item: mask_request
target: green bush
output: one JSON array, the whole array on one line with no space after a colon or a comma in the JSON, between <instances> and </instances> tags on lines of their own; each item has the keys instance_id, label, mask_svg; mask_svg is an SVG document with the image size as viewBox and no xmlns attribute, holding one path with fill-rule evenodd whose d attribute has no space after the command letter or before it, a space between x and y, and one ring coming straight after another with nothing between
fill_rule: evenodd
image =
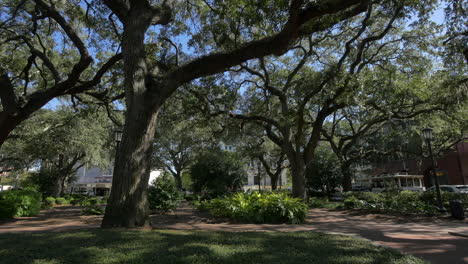
<instances>
[{"instance_id":1,"label":"green bush","mask_svg":"<svg viewBox=\"0 0 468 264\"><path fill-rule=\"evenodd\" d=\"M244 222L265 223L291 223L293 224L304 223L307 211L307 205L299 199L290 196L284 192L274 192L268 193L252 192L250 193L236 193L232 195L199 202L197 207L201 210L208 210L214 217L221 218L228 218L234 221Z\"/></svg>"},{"instance_id":2,"label":"green bush","mask_svg":"<svg viewBox=\"0 0 468 264\"><path fill-rule=\"evenodd\" d=\"M55 203L56 201L56 204L60 205L69 204L69 200L68 202L65 198L61 197L58 197L60 198L56 198Z\"/></svg>"},{"instance_id":3,"label":"green bush","mask_svg":"<svg viewBox=\"0 0 468 264\"><path fill-rule=\"evenodd\" d=\"M70 204L75 205L84 205L83 203L89 199L89 197L88 195L80 194L72 194L71 197L73 199L70 199Z\"/></svg>"},{"instance_id":4,"label":"green bush","mask_svg":"<svg viewBox=\"0 0 468 264\"><path fill-rule=\"evenodd\" d=\"M383 193L359 192L349 192L345 194L344 206L348 209L363 209L367 211L380 213L381 212L407 214L427 214L432 215L437 214L437 201L435 192L420 192L403 191L399 192ZM447 208L450 200L462 200L462 202L467 203L468 201L468 194L456 193L442 193L442 201Z\"/></svg>"},{"instance_id":5,"label":"green bush","mask_svg":"<svg viewBox=\"0 0 468 264\"><path fill-rule=\"evenodd\" d=\"M0 193L0 218L8 218L26 216L31 216L35 215L39 212L41 207L42 195L36 191L28 190L8 190Z\"/></svg>"},{"instance_id":6,"label":"green bush","mask_svg":"<svg viewBox=\"0 0 468 264\"><path fill-rule=\"evenodd\" d=\"M187 201L197 201L201 200L201 196L196 194L191 194L187 195L184 195L184 199Z\"/></svg>"},{"instance_id":7,"label":"green bush","mask_svg":"<svg viewBox=\"0 0 468 264\"><path fill-rule=\"evenodd\" d=\"M95 197L91 198L88 199L89 205L96 205L100 204L100 199L99 199Z\"/></svg>"},{"instance_id":8,"label":"green bush","mask_svg":"<svg viewBox=\"0 0 468 264\"><path fill-rule=\"evenodd\" d=\"M109 197L107 196L104 197L103 196L100 202L102 204L107 204L108 203Z\"/></svg>"},{"instance_id":9,"label":"green bush","mask_svg":"<svg viewBox=\"0 0 468 264\"><path fill-rule=\"evenodd\" d=\"M92 205L91 204L84 207L82 212L86 215L103 215L105 211L103 207L99 205L96 204Z\"/></svg>"},{"instance_id":10,"label":"green bush","mask_svg":"<svg viewBox=\"0 0 468 264\"><path fill-rule=\"evenodd\" d=\"M344 207L347 209L350 209L359 208L358 205L358 204L363 201L353 196L350 196L345 199L343 203L344 203Z\"/></svg>"},{"instance_id":11,"label":"green bush","mask_svg":"<svg viewBox=\"0 0 468 264\"><path fill-rule=\"evenodd\" d=\"M239 154L224 151L217 149L212 149L201 154L191 168L190 173L193 184L192 185L194 191L203 195L204 197L211 198L219 197L230 193L234 193L241 190L244 182L246 180L243 161Z\"/></svg>"},{"instance_id":12,"label":"green bush","mask_svg":"<svg viewBox=\"0 0 468 264\"><path fill-rule=\"evenodd\" d=\"M163 175L157 178L148 189L148 198L150 209L155 211L159 213L166 213L177 208L180 202L183 198L182 194L177 189L174 182L170 176Z\"/></svg>"},{"instance_id":13,"label":"green bush","mask_svg":"<svg viewBox=\"0 0 468 264\"><path fill-rule=\"evenodd\" d=\"M48 197L44 199L43 204L45 208L49 208L53 207L56 203L56 199L53 197Z\"/></svg>"}]
</instances>

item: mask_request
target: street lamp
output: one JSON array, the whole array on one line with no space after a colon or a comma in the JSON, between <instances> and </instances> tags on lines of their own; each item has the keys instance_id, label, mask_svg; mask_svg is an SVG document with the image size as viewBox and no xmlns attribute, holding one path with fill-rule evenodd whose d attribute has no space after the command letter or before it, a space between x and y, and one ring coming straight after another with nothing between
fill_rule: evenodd
<instances>
[{"instance_id":1,"label":"street lamp","mask_svg":"<svg viewBox=\"0 0 468 264\"><path fill-rule=\"evenodd\" d=\"M443 212L445 209L442 202L439 184L438 179L436 173L436 167L435 162L432 151L432 147L431 142L433 139L433 130L430 128L424 128L422 131L423 137L426 141L429 149L429 152L432 164L432 173L434 181L436 186L437 198L438 202L439 210Z\"/></svg>"},{"instance_id":2,"label":"street lamp","mask_svg":"<svg viewBox=\"0 0 468 264\"><path fill-rule=\"evenodd\" d=\"M117 145L117 149L122 139L122 134L123 134L122 130L115 130L114 133L114 139Z\"/></svg>"}]
</instances>

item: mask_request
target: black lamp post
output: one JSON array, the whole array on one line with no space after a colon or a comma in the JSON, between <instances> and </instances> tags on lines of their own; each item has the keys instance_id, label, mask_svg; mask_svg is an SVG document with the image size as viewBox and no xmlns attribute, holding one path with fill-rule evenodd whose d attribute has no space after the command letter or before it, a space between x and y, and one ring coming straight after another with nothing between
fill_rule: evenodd
<instances>
[{"instance_id":1,"label":"black lamp post","mask_svg":"<svg viewBox=\"0 0 468 264\"><path fill-rule=\"evenodd\" d=\"M119 145L122 139L122 134L123 134L122 130L119 129L114 131L114 139L116 143L116 147L115 151L116 151L115 159L117 158L117 154L119 147Z\"/></svg>"},{"instance_id":2,"label":"black lamp post","mask_svg":"<svg viewBox=\"0 0 468 264\"><path fill-rule=\"evenodd\" d=\"M432 151L432 147L431 142L433 139L433 132L431 128L424 128L422 131L423 136L427 143L428 144L429 152L432 164L432 173L436 188L438 204L440 212L441 211L445 211L445 209L443 206L438 179L436 173L436 166Z\"/></svg>"},{"instance_id":3,"label":"black lamp post","mask_svg":"<svg viewBox=\"0 0 468 264\"><path fill-rule=\"evenodd\" d=\"M116 143L117 147L118 150L118 147L122 139L122 134L123 134L122 130L115 130L114 133L114 139Z\"/></svg>"}]
</instances>

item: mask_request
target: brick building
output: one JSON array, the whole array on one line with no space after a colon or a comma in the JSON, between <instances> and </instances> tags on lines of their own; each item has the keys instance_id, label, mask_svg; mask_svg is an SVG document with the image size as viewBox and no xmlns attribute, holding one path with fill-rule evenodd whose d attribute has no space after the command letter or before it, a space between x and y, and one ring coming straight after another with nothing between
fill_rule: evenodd
<instances>
[{"instance_id":1,"label":"brick building","mask_svg":"<svg viewBox=\"0 0 468 264\"><path fill-rule=\"evenodd\" d=\"M438 180L440 184L451 185L468 185L468 142L462 142L457 144L455 150L448 152L440 158L436 159ZM375 164L358 173L357 178L361 177L397 173L404 171L411 175L424 175L424 184L427 188L433 185L430 175L432 164L430 159L404 159L406 160L391 161L380 164Z\"/></svg>"}]
</instances>

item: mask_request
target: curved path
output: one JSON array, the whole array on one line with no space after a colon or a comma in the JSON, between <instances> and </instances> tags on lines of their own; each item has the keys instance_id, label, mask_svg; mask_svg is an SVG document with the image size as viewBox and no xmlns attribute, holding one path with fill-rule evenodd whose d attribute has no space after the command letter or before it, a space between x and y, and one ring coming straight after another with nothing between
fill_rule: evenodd
<instances>
[{"instance_id":1,"label":"curved path","mask_svg":"<svg viewBox=\"0 0 468 264\"><path fill-rule=\"evenodd\" d=\"M307 223L302 225L272 224L236 224L224 222L217 223L191 208L186 206L178 209L175 213L163 216L154 216L152 220L154 229L175 229L227 231L281 231L285 232L294 231L315 231L351 235L362 237L368 239L377 244L396 249L400 251L420 257L434 263L451 264L468 263L468 238L449 235L448 232L468 233L468 219L461 221L446 219L437 219L425 217L413 219L398 217L368 214L364 215L348 211L340 211L325 209L310 209L307 218Z\"/></svg>"},{"instance_id":2,"label":"curved path","mask_svg":"<svg viewBox=\"0 0 468 264\"><path fill-rule=\"evenodd\" d=\"M353 212L322 209L311 209L308 214L306 224L299 225L273 224L239 224L224 222L217 222L211 219L205 214L199 212L186 205L180 208L173 213L166 215L152 215L153 228L162 229L232 231L236 232L249 231L277 231L281 232L300 231L316 231L359 236L370 240L377 244L393 248L422 258L434 263L453 264L468 263L468 238L449 235L448 232L468 233L468 220L458 221L446 219L422 218L412 219L378 215L361 215ZM61 231L88 228L98 228L102 217L96 216L82 216L80 207L63 206L43 211L37 217L23 217L12 220L0 222L0 233L46 231Z\"/></svg>"}]
</instances>

